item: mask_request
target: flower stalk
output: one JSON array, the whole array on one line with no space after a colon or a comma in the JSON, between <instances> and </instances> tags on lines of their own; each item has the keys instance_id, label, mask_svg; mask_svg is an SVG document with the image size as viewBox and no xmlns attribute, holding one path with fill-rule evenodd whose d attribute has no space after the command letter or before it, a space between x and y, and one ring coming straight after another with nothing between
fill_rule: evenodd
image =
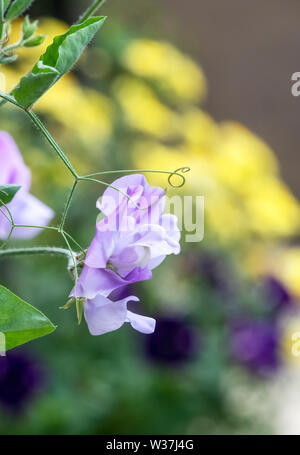
<instances>
[{"instance_id":1,"label":"flower stalk","mask_svg":"<svg viewBox=\"0 0 300 455\"><path fill-rule=\"evenodd\" d=\"M69 258L71 257L69 249L65 249L56 247L34 247L32 248L20 248L0 250L0 259L9 257L13 256L36 255L44 255L61 256Z\"/></svg>"},{"instance_id":2,"label":"flower stalk","mask_svg":"<svg viewBox=\"0 0 300 455\"><path fill-rule=\"evenodd\" d=\"M107 1L105 0L95 0L91 5L83 14L78 20L77 24L81 23L93 16L96 11Z\"/></svg>"}]
</instances>

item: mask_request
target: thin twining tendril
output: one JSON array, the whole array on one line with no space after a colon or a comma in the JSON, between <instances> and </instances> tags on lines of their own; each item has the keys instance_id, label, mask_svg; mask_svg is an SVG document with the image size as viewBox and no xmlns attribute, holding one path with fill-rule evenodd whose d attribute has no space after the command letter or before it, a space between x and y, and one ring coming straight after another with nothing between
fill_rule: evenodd
<instances>
[{"instance_id":1,"label":"thin twining tendril","mask_svg":"<svg viewBox=\"0 0 300 455\"><path fill-rule=\"evenodd\" d=\"M113 189L117 191L124 196L133 204L135 208L141 210L141 209L136 203L128 194L116 187L103 181L96 179L88 177L80 177L79 180L86 181L88 181L101 184L105 186Z\"/></svg>"},{"instance_id":2,"label":"thin twining tendril","mask_svg":"<svg viewBox=\"0 0 300 455\"><path fill-rule=\"evenodd\" d=\"M190 171L191 169L191 168L187 166L176 169L168 178L168 182L172 188L179 188L185 185L186 179L182 174L182 173L186 173ZM171 180L175 175L178 176L179 176L183 179L182 180L181 184L177 185L172 184ZM180 171L181 173L178 172Z\"/></svg>"},{"instance_id":3,"label":"thin twining tendril","mask_svg":"<svg viewBox=\"0 0 300 455\"><path fill-rule=\"evenodd\" d=\"M131 173L156 173L167 174L169 175L168 180L169 185L174 188L179 188L183 186L186 182L186 178L182 174L191 171L190 167L185 166L179 168L172 172L172 171L157 170L145 169L136 169L124 170L104 171L86 175L80 178L85 180L88 178L97 177L95 176L101 175L118 174L122 173L126 174ZM174 176L178 176L182 179L181 183L177 185L176 185L170 181ZM112 185L106 184L107 186L111 186ZM114 189L118 190L117 188Z\"/></svg>"}]
</instances>

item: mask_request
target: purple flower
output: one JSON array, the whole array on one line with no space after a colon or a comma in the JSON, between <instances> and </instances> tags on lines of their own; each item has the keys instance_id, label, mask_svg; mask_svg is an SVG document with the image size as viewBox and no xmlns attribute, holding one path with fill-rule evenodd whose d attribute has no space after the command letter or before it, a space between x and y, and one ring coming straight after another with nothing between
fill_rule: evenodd
<instances>
[{"instance_id":1,"label":"purple flower","mask_svg":"<svg viewBox=\"0 0 300 455\"><path fill-rule=\"evenodd\" d=\"M192 326L182 318L177 316L165 316L158 319L157 325L155 333L145 339L145 353L150 360L156 363L176 366L180 366L193 358L196 353L198 344L195 331Z\"/></svg>"},{"instance_id":2,"label":"purple flower","mask_svg":"<svg viewBox=\"0 0 300 455\"><path fill-rule=\"evenodd\" d=\"M235 360L254 372L263 375L267 375L277 370L280 364L279 349L280 335L277 326L270 322L264 321L242 320L234 323L231 328L230 340L231 350L233 356Z\"/></svg>"},{"instance_id":3,"label":"purple flower","mask_svg":"<svg viewBox=\"0 0 300 455\"><path fill-rule=\"evenodd\" d=\"M0 403L12 412L20 412L24 407L32 396L40 386L42 381L42 373L41 368L26 355L22 353L11 352L13 353L8 353L6 357L0 357Z\"/></svg>"},{"instance_id":4,"label":"purple flower","mask_svg":"<svg viewBox=\"0 0 300 455\"><path fill-rule=\"evenodd\" d=\"M24 225L38 225L43 226L48 224L52 218L54 214L51 209L29 193L31 182L31 173L29 169L25 164L16 144L10 135L5 132L0 132L0 185L15 184L22 187L15 196L13 200L7 205L12 215L15 224ZM16 228L13 233L13 237L18 238L31 238L38 234L39 230L34 228ZM5 239L8 235L10 231L11 225L3 213L0 213L0 238ZM4 212L7 209L3 208Z\"/></svg>"},{"instance_id":5,"label":"purple flower","mask_svg":"<svg viewBox=\"0 0 300 455\"><path fill-rule=\"evenodd\" d=\"M111 186L122 191L123 194L112 188L106 190L101 200L97 202L97 207L104 213L105 217L97 223L95 236L87 252L85 264L76 287L71 294L88 299L84 305L85 311L85 317L92 333L91 327L97 327L97 334L103 333L119 328L125 321L130 322L134 328L145 333L151 333L154 329L154 320L150 319L145 327L142 322L138 323L130 312L124 316L127 299L116 302L111 301L107 297L117 289L136 282L150 279L152 275L152 270L162 263L166 256L172 254L180 254L180 234L177 224L177 218L173 215L163 213L165 202L164 193L161 188L149 186L144 176L140 175L133 175L116 180ZM105 325L100 315L105 310L107 316ZM113 317L114 312L121 314L117 323ZM131 197L130 201L125 194Z\"/></svg>"},{"instance_id":6,"label":"purple flower","mask_svg":"<svg viewBox=\"0 0 300 455\"><path fill-rule=\"evenodd\" d=\"M193 252L186 256L184 263L184 269L186 274L193 276L200 277L210 289L221 294L223 299L233 298L235 285L233 273L226 261L219 255L212 251L202 251L200 255L198 255Z\"/></svg>"},{"instance_id":7,"label":"purple flower","mask_svg":"<svg viewBox=\"0 0 300 455\"><path fill-rule=\"evenodd\" d=\"M262 282L262 290L268 304L272 310L276 313L281 311L290 310L293 306L293 299L288 291L279 280L274 277L270 276L266 276Z\"/></svg>"}]
</instances>

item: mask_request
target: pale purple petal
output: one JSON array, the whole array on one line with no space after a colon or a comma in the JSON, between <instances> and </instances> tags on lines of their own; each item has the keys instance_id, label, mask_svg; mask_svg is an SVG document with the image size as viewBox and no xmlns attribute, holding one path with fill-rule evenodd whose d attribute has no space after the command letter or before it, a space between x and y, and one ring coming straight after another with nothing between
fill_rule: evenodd
<instances>
[{"instance_id":1,"label":"pale purple petal","mask_svg":"<svg viewBox=\"0 0 300 455\"><path fill-rule=\"evenodd\" d=\"M145 176L139 174L135 174L123 177L116 180L111 185L128 194L129 187L136 190L138 187L139 197L142 193L144 188L148 189L149 186L146 180ZM108 215L119 206L121 201L126 197L116 190L110 187L108 187L103 194L102 198L98 201L97 206L104 214ZM108 203L111 203L111 201L114 201L114 207L109 206ZM130 196L134 198L134 190L132 190Z\"/></svg>"},{"instance_id":2,"label":"pale purple petal","mask_svg":"<svg viewBox=\"0 0 300 455\"><path fill-rule=\"evenodd\" d=\"M84 303L84 314L90 333L96 336L119 329L124 323L127 317L127 305L128 301L139 301L137 297L132 296L116 302L113 302L107 298L101 295L97 295L93 300L89 300Z\"/></svg>"},{"instance_id":3,"label":"pale purple petal","mask_svg":"<svg viewBox=\"0 0 300 455\"><path fill-rule=\"evenodd\" d=\"M161 215L164 207L164 192L162 188L156 187L152 187L148 184L144 175L138 174L133 174L116 180L112 184L113 188L109 187L104 193L102 198L98 201L97 206L105 215L110 215L118 207L126 201L130 213L134 212L135 216L141 219L146 219L151 215L152 219L156 218ZM114 188L118 189L129 196L134 202L134 204L118 191ZM134 206L136 205L144 210L139 210Z\"/></svg>"},{"instance_id":4,"label":"pale purple petal","mask_svg":"<svg viewBox=\"0 0 300 455\"><path fill-rule=\"evenodd\" d=\"M157 267L165 260L166 256L167 255L161 255L163 256L158 256L154 258L153 258L149 261L148 268L151 270L155 269Z\"/></svg>"},{"instance_id":5,"label":"pale purple petal","mask_svg":"<svg viewBox=\"0 0 300 455\"><path fill-rule=\"evenodd\" d=\"M47 226L54 215L54 213L51 209L29 193L21 189L14 198L8 205L8 207L12 215L15 225L30 225ZM40 231L40 229L34 228L30 228L16 227L13 232L12 238L28 239L37 235ZM1 212L0 215L0 238L4 239L8 236L11 226L9 222Z\"/></svg>"},{"instance_id":6,"label":"pale purple petal","mask_svg":"<svg viewBox=\"0 0 300 455\"><path fill-rule=\"evenodd\" d=\"M29 168L25 164L16 144L11 136L7 133L2 131L0 134L0 185L13 184L21 185L23 189L28 191L30 189L31 181L31 174Z\"/></svg>"},{"instance_id":7,"label":"pale purple petal","mask_svg":"<svg viewBox=\"0 0 300 455\"><path fill-rule=\"evenodd\" d=\"M76 297L85 297L91 299L95 297L99 293L107 297L109 295L115 290L121 287L140 281L151 279L152 275L151 270L136 268L124 278L120 276L112 270L108 269L98 269L89 267L85 265L77 283L76 292ZM75 295L75 290L73 290L71 295Z\"/></svg>"},{"instance_id":8,"label":"pale purple petal","mask_svg":"<svg viewBox=\"0 0 300 455\"><path fill-rule=\"evenodd\" d=\"M87 266L95 268L105 268L109 259L113 252L115 246L115 242L116 232L108 231L102 231L97 229L96 234L88 250L85 262Z\"/></svg>"},{"instance_id":9,"label":"pale purple petal","mask_svg":"<svg viewBox=\"0 0 300 455\"><path fill-rule=\"evenodd\" d=\"M154 332L155 330L156 323L155 319L136 314L130 311L127 311L127 318L126 322L129 322L134 329L145 334L150 334Z\"/></svg>"},{"instance_id":10,"label":"pale purple petal","mask_svg":"<svg viewBox=\"0 0 300 455\"><path fill-rule=\"evenodd\" d=\"M165 256L172 254L178 254L180 251L180 245L177 239L177 234L175 233L170 236L168 232L162 227L158 225L140 225L136 231L135 236L136 238L134 244L135 248L139 248L141 247L148 248L150 252L148 266L152 269L154 268L154 264L156 264L156 258L160 258L156 266L160 264Z\"/></svg>"},{"instance_id":11,"label":"pale purple petal","mask_svg":"<svg viewBox=\"0 0 300 455\"><path fill-rule=\"evenodd\" d=\"M176 216L172 214L164 214L161 219L161 226L166 230L170 244L172 240L174 246L178 248L178 252L173 254L178 254L180 251L180 247L179 243L181 235L180 231L178 227L178 220Z\"/></svg>"}]
</instances>

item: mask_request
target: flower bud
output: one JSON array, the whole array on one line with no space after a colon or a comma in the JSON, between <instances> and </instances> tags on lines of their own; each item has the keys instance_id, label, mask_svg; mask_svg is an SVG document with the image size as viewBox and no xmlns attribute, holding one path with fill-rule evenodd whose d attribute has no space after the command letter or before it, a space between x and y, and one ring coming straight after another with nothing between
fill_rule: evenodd
<instances>
[{"instance_id":1,"label":"flower bud","mask_svg":"<svg viewBox=\"0 0 300 455\"><path fill-rule=\"evenodd\" d=\"M45 39L45 35L37 35L25 41L23 45L25 46L23 47L33 47L41 45L44 41Z\"/></svg>"},{"instance_id":2,"label":"flower bud","mask_svg":"<svg viewBox=\"0 0 300 455\"><path fill-rule=\"evenodd\" d=\"M22 25L22 29L23 37L24 40L28 40L28 38L32 37L32 36L36 31L38 23L38 21L35 21L31 23L28 15L26 15Z\"/></svg>"}]
</instances>

